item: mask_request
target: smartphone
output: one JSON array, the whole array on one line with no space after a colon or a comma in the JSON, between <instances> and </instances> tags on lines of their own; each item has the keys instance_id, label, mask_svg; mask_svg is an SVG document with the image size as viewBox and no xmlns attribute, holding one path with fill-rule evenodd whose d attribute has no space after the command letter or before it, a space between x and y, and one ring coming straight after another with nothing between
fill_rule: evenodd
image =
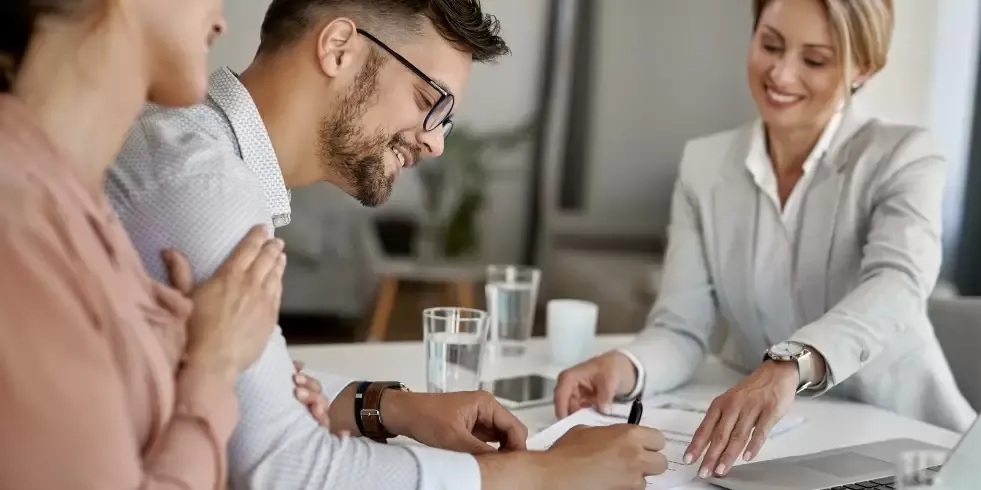
<instances>
[{"instance_id":1,"label":"smartphone","mask_svg":"<svg viewBox=\"0 0 981 490\"><path fill-rule=\"evenodd\" d=\"M495 396L502 405L510 409L517 409L550 404L554 398L555 380L539 375L528 375L483 382L481 388Z\"/></svg>"}]
</instances>

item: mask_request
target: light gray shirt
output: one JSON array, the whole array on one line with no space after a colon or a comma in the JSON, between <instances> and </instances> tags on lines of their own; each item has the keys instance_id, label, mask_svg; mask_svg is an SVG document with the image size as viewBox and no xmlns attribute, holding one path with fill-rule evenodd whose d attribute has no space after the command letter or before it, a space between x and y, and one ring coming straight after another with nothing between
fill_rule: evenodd
<instances>
[{"instance_id":1,"label":"light gray shirt","mask_svg":"<svg viewBox=\"0 0 981 490\"><path fill-rule=\"evenodd\" d=\"M211 276L251 227L261 223L273 229L290 223L290 199L271 141L251 96L234 73L224 67L212 75L207 99L203 104L181 110L149 105L132 129L106 182L106 192L151 276L166 282L166 271L159 254L168 247L183 251L192 265L196 282ZM293 395L293 366L282 331L277 327L259 360L240 376L236 388L241 417L229 445L229 474L231 489L323 490L328 489L363 490L477 490L481 487L479 469L474 456L419 446L384 445L360 438L339 438L320 425ZM325 393L331 400L352 380L317 372Z\"/></svg>"}]
</instances>

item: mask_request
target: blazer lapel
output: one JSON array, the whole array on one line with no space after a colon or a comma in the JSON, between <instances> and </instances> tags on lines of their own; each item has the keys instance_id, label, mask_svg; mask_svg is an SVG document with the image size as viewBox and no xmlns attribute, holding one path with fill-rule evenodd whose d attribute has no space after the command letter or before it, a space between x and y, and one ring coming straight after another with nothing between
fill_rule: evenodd
<instances>
[{"instance_id":1,"label":"blazer lapel","mask_svg":"<svg viewBox=\"0 0 981 490\"><path fill-rule=\"evenodd\" d=\"M748 127L736 140L730 155L725 175L713 189L713 206L712 213L718 246L720 276L717 291L719 301L731 311L738 323L747 327L742 329L748 334L758 331L759 320L751 293L754 289L754 252L758 194L745 163L752 129Z\"/></svg>"},{"instance_id":2,"label":"blazer lapel","mask_svg":"<svg viewBox=\"0 0 981 490\"><path fill-rule=\"evenodd\" d=\"M840 197L844 181L843 170L854 159L849 153L849 143L855 134L865 126L868 118L852 109L846 109L839 128L828 150L814 169L815 174L802 206L794 272L794 278L797 300L804 324L812 322L824 315L827 310L827 273L829 268Z\"/></svg>"}]
</instances>

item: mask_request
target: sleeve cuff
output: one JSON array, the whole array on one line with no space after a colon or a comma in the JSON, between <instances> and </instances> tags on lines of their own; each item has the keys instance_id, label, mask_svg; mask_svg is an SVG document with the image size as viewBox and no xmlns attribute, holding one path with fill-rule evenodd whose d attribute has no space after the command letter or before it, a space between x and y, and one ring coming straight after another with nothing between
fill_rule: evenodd
<instances>
[{"instance_id":1,"label":"sleeve cuff","mask_svg":"<svg viewBox=\"0 0 981 490\"><path fill-rule=\"evenodd\" d=\"M481 490L480 468L475 458L471 454L453 452L417 445L406 445L407 449L412 452L418 463L420 472L420 483L419 490Z\"/></svg>"},{"instance_id":2,"label":"sleeve cuff","mask_svg":"<svg viewBox=\"0 0 981 490\"><path fill-rule=\"evenodd\" d=\"M645 385L645 371L643 365L634 354L625 349L617 349L617 352L621 353L627 357L633 365L637 375L635 384L630 393L622 397L618 397L618 399L631 399L635 398L641 394Z\"/></svg>"}]
</instances>

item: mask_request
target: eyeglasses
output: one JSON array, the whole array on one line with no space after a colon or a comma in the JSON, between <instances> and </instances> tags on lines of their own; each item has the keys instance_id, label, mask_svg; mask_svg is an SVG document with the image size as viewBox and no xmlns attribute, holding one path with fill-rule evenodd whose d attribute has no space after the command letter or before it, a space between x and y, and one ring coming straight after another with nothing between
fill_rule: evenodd
<instances>
[{"instance_id":1,"label":"eyeglasses","mask_svg":"<svg viewBox=\"0 0 981 490\"><path fill-rule=\"evenodd\" d=\"M439 93L439 98L429 111L424 121L424 130L428 132L441 127L444 138L449 136L453 127L453 122L449 117L454 106L455 97L439 84L394 50L368 32L360 28L356 30L382 48L423 80L431 87Z\"/></svg>"}]
</instances>

